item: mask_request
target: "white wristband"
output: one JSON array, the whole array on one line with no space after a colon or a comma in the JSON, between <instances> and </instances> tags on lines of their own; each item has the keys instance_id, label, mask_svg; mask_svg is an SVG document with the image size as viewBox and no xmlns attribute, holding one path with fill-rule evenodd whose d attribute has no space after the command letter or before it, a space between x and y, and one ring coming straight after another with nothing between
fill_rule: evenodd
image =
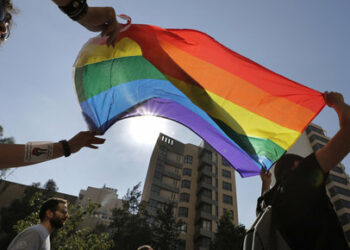
<instances>
[{"instance_id":1,"label":"white wristband","mask_svg":"<svg viewBox=\"0 0 350 250\"><path fill-rule=\"evenodd\" d=\"M32 163L36 163L46 161L52 158L53 156L53 143L51 142L29 142L25 145L25 149L24 162Z\"/></svg>"}]
</instances>

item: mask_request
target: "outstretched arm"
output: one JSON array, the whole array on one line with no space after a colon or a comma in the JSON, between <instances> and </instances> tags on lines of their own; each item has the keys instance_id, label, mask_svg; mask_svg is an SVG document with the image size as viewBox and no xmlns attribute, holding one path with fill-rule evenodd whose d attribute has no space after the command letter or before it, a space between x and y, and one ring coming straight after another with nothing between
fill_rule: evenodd
<instances>
[{"instance_id":1,"label":"outstretched arm","mask_svg":"<svg viewBox=\"0 0 350 250\"><path fill-rule=\"evenodd\" d=\"M315 154L318 161L323 171L323 172L327 173L349 154L350 150L350 106L344 102L344 98L340 93L332 92L325 92L324 96L326 104L330 107L335 109L339 118L340 128L334 137L322 148L318 150Z\"/></svg>"},{"instance_id":2,"label":"outstretched arm","mask_svg":"<svg viewBox=\"0 0 350 250\"><path fill-rule=\"evenodd\" d=\"M107 41L107 45L114 45L117 40L119 33L120 29L120 25L117 21L116 17L116 13L112 7L88 7L87 12L81 19L77 20L78 22L90 31L99 32L101 31L101 35L108 37ZM62 7L69 5L73 0L53 0L57 6Z\"/></svg>"},{"instance_id":3,"label":"outstretched arm","mask_svg":"<svg viewBox=\"0 0 350 250\"><path fill-rule=\"evenodd\" d=\"M0 144L0 169L24 166L35 164L40 162L25 162L25 144ZM76 135L68 141L68 145L71 153L77 153L81 148L86 147L95 149L99 148L93 144L104 144L105 139L100 138L96 137L94 133L90 131L84 131L86 132L81 132ZM59 158L64 155L64 150L62 144L58 142L53 144L53 154L51 159Z\"/></svg>"},{"instance_id":4,"label":"outstretched arm","mask_svg":"<svg viewBox=\"0 0 350 250\"><path fill-rule=\"evenodd\" d=\"M260 177L262 181L261 194L262 195L267 191L270 189L271 181L271 173L267 170L264 168L262 168L260 173Z\"/></svg>"}]
</instances>

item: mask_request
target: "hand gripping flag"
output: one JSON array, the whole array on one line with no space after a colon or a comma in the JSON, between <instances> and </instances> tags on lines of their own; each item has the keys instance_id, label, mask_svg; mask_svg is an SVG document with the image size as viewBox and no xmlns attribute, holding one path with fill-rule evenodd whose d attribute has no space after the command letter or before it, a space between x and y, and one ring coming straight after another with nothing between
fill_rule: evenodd
<instances>
[{"instance_id":1,"label":"hand gripping flag","mask_svg":"<svg viewBox=\"0 0 350 250\"><path fill-rule=\"evenodd\" d=\"M268 169L292 146L312 119L321 111L325 104L321 93L290 80L267 69L225 47L209 36L196 30L178 29L165 29L153 26L132 24L127 30L121 33L117 43L114 47L107 47L105 38L97 37L89 40L82 49L76 61L74 75L76 90L83 114L91 130L103 133L118 120L141 115L151 115L165 118L181 123L196 133L232 164L242 177L257 175L262 166Z\"/></svg>"}]
</instances>

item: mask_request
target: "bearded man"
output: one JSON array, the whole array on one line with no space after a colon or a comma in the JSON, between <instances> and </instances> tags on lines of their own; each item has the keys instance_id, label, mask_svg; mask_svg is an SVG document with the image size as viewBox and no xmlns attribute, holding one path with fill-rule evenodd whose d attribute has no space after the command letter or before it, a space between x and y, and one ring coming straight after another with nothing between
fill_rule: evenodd
<instances>
[{"instance_id":1,"label":"bearded man","mask_svg":"<svg viewBox=\"0 0 350 250\"><path fill-rule=\"evenodd\" d=\"M20 250L24 249L29 250L50 250L50 234L56 230L64 226L65 221L68 219L69 215L68 216L67 201L60 198L51 198L45 202L41 205L39 216L41 223L27 228L21 232L13 239L8 248L8 250Z\"/></svg>"}]
</instances>

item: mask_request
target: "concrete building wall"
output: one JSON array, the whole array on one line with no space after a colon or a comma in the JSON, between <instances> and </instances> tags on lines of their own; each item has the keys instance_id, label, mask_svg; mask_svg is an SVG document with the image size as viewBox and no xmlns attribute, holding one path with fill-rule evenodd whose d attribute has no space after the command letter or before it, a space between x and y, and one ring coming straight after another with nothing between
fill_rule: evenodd
<instances>
[{"instance_id":1,"label":"concrete building wall","mask_svg":"<svg viewBox=\"0 0 350 250\"><path fill-rule=\"evenodd\" d=\"M151 157L143 192L143 200L149 201L149 211L151 215L156 215L156 209L166 202L174 202L176 207L174 213L177 218L183 220L186 224L186 231L180 234L180 238L187 243L182 249L192 250L193 249L209 249L209 242L212 239L217 228L218 219L223 215L225 209L232 212L235 224L238 224L237 203L235 177L232 167L223 165L221 156L217 153L205 143L200 147L190 144L184 144L169 137L163 134L160 134ZM223 170L225 170L226 176L221 175ZM223 182L225 182L225 189L223 187Z\"/></svg>"},{"instance_id":2,"label":"concrete building wall","mask_svg":"<svg viewBox=\"0 0 350 250\"><path fill-rule=\"evenodd\" d=\"M105 186L101 188L89 187L85 190L81 190L79 194L79 201L82 206L85 207L89 205L89 202L98 203L102 206L96 210L93 216L86 216L80 226L82 228L94 228L98 224L109 225L112 220L112 213L113 209L122 207L122 201L118 197L116 189L109 188Z\"/></svg>"}]
</instances>

